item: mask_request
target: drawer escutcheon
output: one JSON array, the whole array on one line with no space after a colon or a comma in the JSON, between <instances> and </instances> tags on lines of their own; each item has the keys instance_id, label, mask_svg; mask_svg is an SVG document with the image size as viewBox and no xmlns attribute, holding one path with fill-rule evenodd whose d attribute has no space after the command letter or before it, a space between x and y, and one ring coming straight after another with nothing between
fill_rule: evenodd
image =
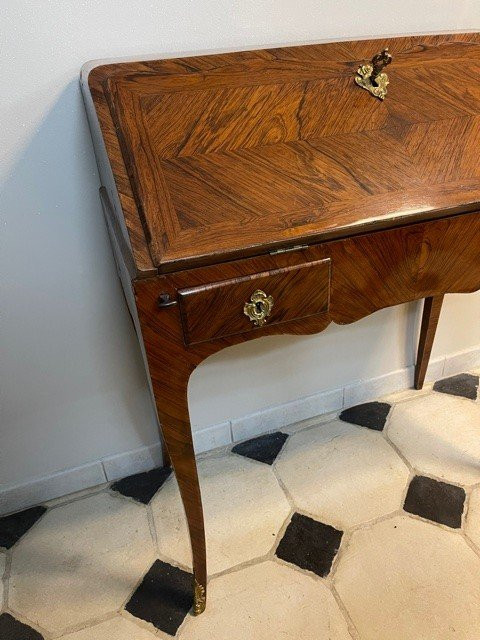
<instances>
[{"instance_id":1,"label":"drawer escutcheon","mask_svg":"<svg viewBox=\"0 0 480 640\"><path fill-rule=\"evenodd\" d=\"M258 289L251 295L250 302L246 302L244 306L244 314L253 322L255 326L262 327L266 322L268 317L271 313L274 304L273 297L268 295L263 291Z\"/></svg>"}]
</instances>

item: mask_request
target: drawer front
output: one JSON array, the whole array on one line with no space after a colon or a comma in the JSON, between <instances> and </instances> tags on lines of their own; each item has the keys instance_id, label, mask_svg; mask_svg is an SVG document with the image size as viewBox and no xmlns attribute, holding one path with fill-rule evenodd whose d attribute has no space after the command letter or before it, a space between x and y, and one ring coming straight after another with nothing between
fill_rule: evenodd
<instances>
[{"instance_id":1,"label":"drawer front","mask_svg":"<svg viewBox=\"0 0 480 640\"><path fill-rule=\"evenodd\" d=\"M330 284L330 259L323 259L213 283L178 290L178 298L185 340L186 344L190 345L214 339L252 331L261 331L262 327L291 321L326 312L329 306Z\"/></svg>"}]
</instances>

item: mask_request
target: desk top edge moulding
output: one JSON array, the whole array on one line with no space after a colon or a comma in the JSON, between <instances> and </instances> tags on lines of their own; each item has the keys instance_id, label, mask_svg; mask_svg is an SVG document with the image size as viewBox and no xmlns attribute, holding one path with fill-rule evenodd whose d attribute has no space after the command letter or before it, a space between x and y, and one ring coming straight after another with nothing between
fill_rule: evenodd
<instances>
[{"instance_id":1,"label":"desk top edge moulding","mask_svg":"<svg viewBox=\"0 0 480 640\"><path fill-rule=\"evenodd\" d=\"M204 521L187 401L187 383L194 368L208 356L228 346L267 335L319 333L332 322L345 325L386 307L416 300L425 300L414 382L417 389L423 385L444 295L478 291L480 282L480 33L458 33L338 42L166 59L84 65L81 82L101 180L100 195L119 274L142 350L168 456L175 471L187 519L193 556L192 607L197 615L205 609L207 581Z\"/></svg>"}]
</instances>

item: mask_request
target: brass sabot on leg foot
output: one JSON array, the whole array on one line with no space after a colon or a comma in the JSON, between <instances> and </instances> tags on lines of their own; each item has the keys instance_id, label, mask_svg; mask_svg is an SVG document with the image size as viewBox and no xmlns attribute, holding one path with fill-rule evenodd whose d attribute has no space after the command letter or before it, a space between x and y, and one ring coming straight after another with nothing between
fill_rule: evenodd
<instances>
[{"instance_id":1,"label":"brass sabot on leg foot","mask_svg":"<svg viewBox=\"0 0 480 640\"><path fill-rule=\"evenodd\" d=\"M197 582L196 578L194 581L194 607L193 607L195 615L200 615L205 610L206 604L206 591L204 586Z\"/></svg>"}]
</instances>

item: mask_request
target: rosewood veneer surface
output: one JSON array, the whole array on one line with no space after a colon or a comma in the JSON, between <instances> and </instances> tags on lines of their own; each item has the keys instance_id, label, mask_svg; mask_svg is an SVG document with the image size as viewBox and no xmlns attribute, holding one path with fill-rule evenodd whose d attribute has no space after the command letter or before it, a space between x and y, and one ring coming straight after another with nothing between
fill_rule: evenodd
<instances>
[{"instance_id":1,"label":"rosewood veneer surface","mask_svg":"<svg viewBox=\"0 0 480 640\"><path fill-rule=\"evenodd\" d=\"M422 386L445 293L480 290L480 34L454 34L344 42L159 60L86 65L82 73L82 86L100 171L102 202L122 283L145 356L165 443L180 486L192 543L196 612L204 607L207 575L203 518L187 402L187 383L192 370L207 356L227 346L273 333L308 334L323 330L330 323L347 324L385 307L425 298L415 385ZM354 84L355 70L387 45L394 61L387 69L390 82L384 102ZM256 327L244 313L244 305L258 288L273 297L273 306L264 326Z\"/></svg>"},{"instance_id":2,"label":"rosewood veneer surface","mask_svg":"<svg viewBox=\"0 0 480 640\"><path fill-rule=\"evenodd\" d=\"M476 157L480 136L480 40L477 33L312 45L176 59L102 65L94 68L84 79L92 94L108 150L140 271L150 263L164 271L263 251L265 247L293 243L298 239L319 240L436 216L451 211L475 209L480 198ZM382 103L355 85L352 79L359 64L387 44L395 60L388 68L390 82L387 99Z\"/></svg>"}]
</instances>

